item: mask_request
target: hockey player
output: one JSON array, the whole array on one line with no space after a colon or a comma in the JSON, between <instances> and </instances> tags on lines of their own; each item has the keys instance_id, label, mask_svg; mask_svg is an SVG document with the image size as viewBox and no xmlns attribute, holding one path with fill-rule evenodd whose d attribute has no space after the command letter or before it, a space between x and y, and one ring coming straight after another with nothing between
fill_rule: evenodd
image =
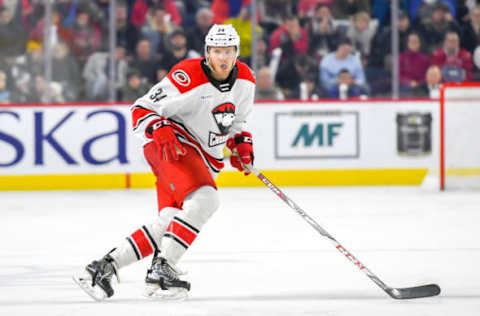
<instances>
[{"instance_id":1,"label":"hockey player","mask_svg":"<svg viewBox=\"0 0 480 316\"><path fill-rule=\"evenodd\" d=\"M144 155L156 177L157 202L159 214L155 221L142 227L126 238L124 242L102 258L89 264L82 276L74 276L74 280L94 299L99 300L113 296L112 277L123 267L154 254L151 266L146 275L146 296L175 299L185 298L190 288L190 283L180 278L181 273L175 265L192 244L202 228L219 206L219 201L215 180L223 166L223 149L225 145L234 153L230 158L231 165L244 173L249 173L243 166L253 163L252 135L246 130L246 119L252 109L254 97L255 79L249 67L238 60L240 38L232 25L213 25L205 38L205 58L184 60L173 67L167 76L145 95L137 100L131 108L134 133L144 139Z\"/></svg>"}]
</instances>

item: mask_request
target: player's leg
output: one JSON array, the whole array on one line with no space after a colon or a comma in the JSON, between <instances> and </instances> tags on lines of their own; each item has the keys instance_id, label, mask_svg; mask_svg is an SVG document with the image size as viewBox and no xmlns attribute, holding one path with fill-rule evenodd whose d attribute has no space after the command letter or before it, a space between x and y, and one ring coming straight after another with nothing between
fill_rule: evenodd
<instances>
[{"instance_id":1,"label":"player's leg","mask_svg":"<svg viewBox=\"0 0 480 316\"><path fill-rule=\"evenodd\" d=\"M157 192L157 206L159 211L158 216L154 221L139 228L115 248L99 260L95 260L86 266L84 271L73 277L74 281L88 294L96 300L102 300L113 295L112 279L114 274L118 277L118 270L135 262L143 259L149 256L154 252L158 252L162 238L169 224L179 209L174 206L176 202L173 198L171 190L158 172L158 162L156 149L153 143L145 146L145 156L150 164L153 172L157 178L156 186Z\"/></svg>"},{"instance_id":2,"label":"player's leg","mask_svg":"<svg viewBox=\"0 0 480 316\"><path fill-rule=\"evenodd\" d=\"M179 210L173 207L165 207L154 221L148 224L144 225L129 236L117 247L100 259L93 262L87 265L84 272L74 277L75 282L88 294L96 300L102 300L114 294L112 283L112 279L115 274L118 279L118 270L135 262L143 259L149 256L154 252L158 252L164 234L172 219Z\"/></svg>"},{"instance_id":3,"label":"player's leg","mask_svg":"<svg viewBox=\"0 0 480 316\"><path fill-rule=\"evenodd\" d=\"M152 266L147 273L146 281L147 285L146 295L173 298L181 298L189 289L189 283L178 278L180 274L175 265L186 250L192 244L202 227L218 207L219 201L218 195L213 177L200 154L195 148L185 144L187 151L186 155L180 156L180 160L166 163L160 160L159 165L165 164L161 170L161 178L168 183L168 187L172 189L172 196L175 200L174 205L180 206L182 210L175 215L163 238L159 253L152 261Z\"/></svg>"},{"instance_id":4,"label":"player's leg","mask_svg":"<svg viewBox=\"0 0 480 316\"><path fill-rule=\"evenodd\" d=\"M158 297L176 299L180 299L186 297L186 293L190 288L190 284L180 279L181 272L176 268L176 264L192 244L195 239L204 225L218 208L219 204L218 193L216 189L210 186L202 186L187 196L184 201L182 211L178 212L174 217L167 230L162 241L159 254L153 259L151 268L147 271L146 282L148 285L146 295L153 297Z\"/></svg>"}]
</instances>

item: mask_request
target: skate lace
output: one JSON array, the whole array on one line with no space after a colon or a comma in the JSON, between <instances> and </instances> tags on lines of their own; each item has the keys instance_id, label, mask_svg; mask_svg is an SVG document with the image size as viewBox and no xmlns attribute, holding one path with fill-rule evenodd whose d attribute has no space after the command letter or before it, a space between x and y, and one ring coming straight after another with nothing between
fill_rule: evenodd
<instances>
[{"instance_id":1,"label":"skate lace","mask_svg":"<svg viewBox=\"0 0 480 316\"><path fill-rule=\"evenodd\" d=\"M158 261L154 263L153 268L153 270L157 270L157 271L168 279L170 280L174 280L178 279L177 272L169 265L165 259L159 259Z\"/></svg>"}]
</instances>

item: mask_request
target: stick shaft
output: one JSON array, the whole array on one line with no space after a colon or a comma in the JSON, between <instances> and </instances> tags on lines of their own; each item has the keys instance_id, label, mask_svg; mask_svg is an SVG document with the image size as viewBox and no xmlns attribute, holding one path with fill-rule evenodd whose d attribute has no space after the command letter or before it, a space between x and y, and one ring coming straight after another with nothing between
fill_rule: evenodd
<instances>
[{"instance_id":1,"label":"stick shaft","mask_svg":"<svg viewBox=\"0 0 480 316\"><path fill-rule=\"evenodd\" d=\"M269 188L281 199L291 208L298 214L308 223L320 234L328 239L340 253L341 253L363 272L376 284L383 290L387 292L392 290L392 288L388 286L382 281L345 248L330 234L323 228L311 217L292 200L287 196L276 186L254 167L250 165L245 166L253 173Z\"/></svg>"}]
</instances>

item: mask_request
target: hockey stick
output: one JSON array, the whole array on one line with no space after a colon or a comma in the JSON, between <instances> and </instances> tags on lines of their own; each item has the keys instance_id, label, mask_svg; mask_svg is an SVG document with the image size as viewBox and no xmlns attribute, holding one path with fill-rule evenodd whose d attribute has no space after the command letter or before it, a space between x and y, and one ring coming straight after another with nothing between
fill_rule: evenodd
<instances>
[{"instance_id":1,"label":"hockey stick","mask_svg":"<svg viewBox=\"0 0 480 316\"><path fill-rule=\"evenodd\" d=\"M251 165L244 166L253 173L268 187L280 198L301 216L305 220L319 233L330 240L337 250L339 251L362 271L376 284L390 296L395 299L409 299L436 296L440 294L441 288L436 284L431 284L405 288L393 288L387 285L382 281L355 257L346 249L332 236L324 229L311 217L289 198L260 172Z\"/></svg>"}]
</instances>

